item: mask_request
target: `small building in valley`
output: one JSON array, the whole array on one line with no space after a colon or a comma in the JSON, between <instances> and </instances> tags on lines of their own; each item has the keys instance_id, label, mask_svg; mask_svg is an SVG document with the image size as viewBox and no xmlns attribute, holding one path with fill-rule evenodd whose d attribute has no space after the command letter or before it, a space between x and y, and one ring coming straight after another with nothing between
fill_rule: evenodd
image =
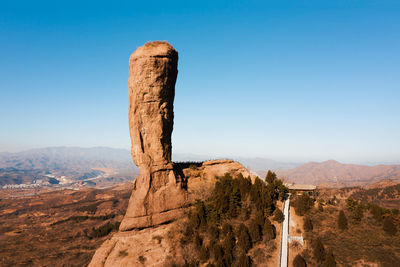
<instances>
[{"instance_id":1,"label":"small building in valley","mask_svg":"<svg viewBox=\"0 0 400 267\"><path fill-rule=\"evenodd\" d=\"M301 184L290 183L286 183L285 186L288 187L290 193L293 194L301 195L304 193L306 193L310 195L308 196L316 197L317 195L317 188L315 185Z\"/></svg>"}]
</instances>

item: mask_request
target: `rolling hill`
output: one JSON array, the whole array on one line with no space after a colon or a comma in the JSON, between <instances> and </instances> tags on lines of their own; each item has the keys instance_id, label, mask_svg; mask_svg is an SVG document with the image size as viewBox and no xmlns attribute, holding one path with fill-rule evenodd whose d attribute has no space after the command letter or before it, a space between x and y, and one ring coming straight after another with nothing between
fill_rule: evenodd
<instances>
[{"instance_id":1,"label":"rolling hill","mask_svg":"<svg viewBox=\"0 0 400 267\"><path fill-rule=\"evenodd\" d=\"M316 162L311 162L289 170L278 169L276 172L280 177L285 177L286 181L302 184L311 184L323 186L337 187L365 185L377 182L381 180L387 180L400 181L400 165L382 165L370 166L351 164L343 164L334 160L331 160L318 163Z\"/></svg>"}]
</instances>

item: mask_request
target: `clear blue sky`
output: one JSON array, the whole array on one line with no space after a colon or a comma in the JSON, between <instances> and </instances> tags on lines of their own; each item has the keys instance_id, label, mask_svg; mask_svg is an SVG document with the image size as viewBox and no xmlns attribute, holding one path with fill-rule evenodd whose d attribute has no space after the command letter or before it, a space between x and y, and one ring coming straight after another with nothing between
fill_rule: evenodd
<instances>
[{"instance_id":1,"label":"clear blue sky","mask_svg":"<svg viewBox=\"0 0 400 267\"><path fill-rule=\"evenodd\" d=\"M179 52L179 71L176 89L173 152L226 156L230 155L267 157L282 160L319 160L334 159L345 162L380 161L400 161L400 1L371 0L245 1L2 1L0 3L0 123L0 151L11 151L50 146L106 146L130 149L128 129L128 62L130 54L139 46L150 40L168 40Z\"/></svg>"}]
</instances>

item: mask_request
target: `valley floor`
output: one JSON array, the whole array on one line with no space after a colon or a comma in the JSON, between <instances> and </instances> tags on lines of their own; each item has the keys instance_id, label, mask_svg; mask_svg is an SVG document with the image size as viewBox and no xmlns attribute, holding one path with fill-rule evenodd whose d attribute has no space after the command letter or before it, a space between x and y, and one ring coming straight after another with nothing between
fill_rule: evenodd
<instances>
[{"instance_id":1,"label":"valley floor","mask_svg":"<svg viewBox=\"0 0 400 267\"><path fill-rule=\"evenodd\" d=\"M125 212L131 191L131 182L116 187L104 190L86 189L78 191L71 190L53 191L25 197L16 198L0 199L0 266L84 266L89 263L95 251L104 241L112 231L116 230Z\"/></svg>"}]
</instances>

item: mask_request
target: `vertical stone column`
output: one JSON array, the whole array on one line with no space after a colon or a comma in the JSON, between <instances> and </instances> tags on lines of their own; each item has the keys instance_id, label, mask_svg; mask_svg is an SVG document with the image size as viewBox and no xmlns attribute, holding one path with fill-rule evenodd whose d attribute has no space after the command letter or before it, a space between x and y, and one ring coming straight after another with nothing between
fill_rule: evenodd
<instances>
[{"instance_id":1,"label":"vertical stone column","mask_svg":"<svg viewBox=\"0 0 400 267\"><path fill-rule=\"evenodd\" d=\"M131 55L129 66L129 124L132 143L132 156L135 163L140 169L150 167L163 166L171 163L171 136L173 128L173 121L174 117L173 108L173 104L175 93L175 86L177 75L178 52L171 45L166 42L150 42L139 48Z\"/></svg>"},{"instance_id":2,"label":"vertical stone column","mask_svg":"<svg viewBox=\"0 0 400 267\"><path fill-rule=\"evenodd\" d=\"M167 42L156 41L147 43L142 47L138 48L130 57L129 70L129 125L132 144L131 151L134 162L140 169L140 175L135 181L134 188L125 217L121 224L120 230L148 227L171 220L181 214L179 210L186 203L186 194L175 174L171 160L171 138L174 117L173 104L175 93L175 86L178 70L177 72L178 52Z\"/></svg>"}]
</instances>

